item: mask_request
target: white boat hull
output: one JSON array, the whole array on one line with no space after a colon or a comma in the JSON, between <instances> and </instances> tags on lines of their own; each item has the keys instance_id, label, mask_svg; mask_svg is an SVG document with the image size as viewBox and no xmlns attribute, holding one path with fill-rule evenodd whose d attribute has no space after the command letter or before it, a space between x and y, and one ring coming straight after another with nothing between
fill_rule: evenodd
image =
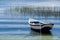
<instances>
[{"instance_id":1,"label":"white boat hull","mask_svg":"<svg viewBox=\"0 0 60 40\"><path fill-rule=\"evenodd\" d=\"M53 25L54 24L44 24L39 26L31 25L30 25L32 29L37 30L48 30L52 29Z\"/></svg>"}]
</instances>

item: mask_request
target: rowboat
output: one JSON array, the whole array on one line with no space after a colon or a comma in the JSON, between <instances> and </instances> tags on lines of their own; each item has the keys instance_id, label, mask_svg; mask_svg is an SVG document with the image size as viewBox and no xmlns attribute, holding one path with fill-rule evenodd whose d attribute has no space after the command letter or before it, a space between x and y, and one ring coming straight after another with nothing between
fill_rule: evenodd
<instances>
[{"instance_id":1,"label":"rowboat","mask_svg":"<svg viewBox=\"0 0 60 40\"><path fill-rule=\"evenodd\" d=\"M50 23L46 21L44 22L45 21L41 21L33 19L29 19L29 25L30 25L32 30L39 31L47 31L51 30L54 25L53 23Z\"/></svg>"}]
</instances>

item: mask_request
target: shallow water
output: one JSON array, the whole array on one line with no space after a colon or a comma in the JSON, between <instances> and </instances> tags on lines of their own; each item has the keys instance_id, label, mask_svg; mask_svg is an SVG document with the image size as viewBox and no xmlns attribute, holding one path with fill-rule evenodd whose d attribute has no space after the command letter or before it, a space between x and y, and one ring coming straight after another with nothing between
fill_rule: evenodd
<instances>
[{"instance_id":1,"label":"shallow water","mask_svg":"<svg viewBox=\"0 0 60 40\"><path fill-rule=\"evenodd\" d=\"M49 40L59 40L60 39L60 27L59 27L60 25L56 23L60 23L59 19L58 21L56 20L53 21L53 23L55 23L54 27L52 28L52 30L49 31L49 32L42 33L42 32L41 33L36 32L30 29L31 28L28 23L28 19L14 19L14 22L13 19L2 19L0 20L0 39L2 39L2 40L40 40L41 39L41 40L48 40L49 39ZM24 20L24 21L21 21L21 20ZM41 19L42 21L43 19ZM47 19L48 21L49 19ZM52 19L50 21L52 21ZM18 22L16 23L16 22ZM39 19L40 20L40 19ZM6 21L7 20L7 21ZM56 22L55 22L56 21ZM48 37L48 38L47 38Z\"/></svg>"}]
</instances>

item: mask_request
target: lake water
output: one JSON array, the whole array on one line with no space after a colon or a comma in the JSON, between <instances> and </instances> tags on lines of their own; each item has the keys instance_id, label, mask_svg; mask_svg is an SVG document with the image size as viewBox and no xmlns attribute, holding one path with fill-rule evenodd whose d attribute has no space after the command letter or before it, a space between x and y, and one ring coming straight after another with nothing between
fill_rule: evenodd
<instances>
[{"instance_id":1,"label":"lake water","mask_svg":"<svg viewBox=\"0 0 60 40\"><path fill-rule=\"evenodd\" d=\"M60 18L58 17L59 18L55 17L37 17L35 16L36 17L23 16L25 15L21 16L16 16L18 17L11 15L13 16L8 16L10 15L8 11L8 14L4 13L0 13L0 39L3 40L59 40L60 38ZM31 18L39 20L48 21L48 22L51 21L49 22L54 23L54 25L52 29L51 31L50 29L50 32L43 33L39 33L34 31L29 28L31 28L28 23L28 19Z\"/></svg>"},{"instance_id":2,"label":"lake water","mask_svg":"<svg viewBox=\"0 0 60 40\"><path fill-rule=\"evenodd\" d=\"M46 2L49 2L47 0L38 0L36 1L36 0L34 0L32 1L32 0L24 0L22 1L22 0L0 0L0 40L59 40L60 39L60 18L59 17L57 18L57 17L52 17L50 16L50 17L37 17L36 15L35 17L32 17L33 18L38 20L45 20L45 21L50 21L51 22L54 23L54 27L49 32L46 32L46 33L39 33L32 30L30 28L32 27L29 26L28 21L29 18L31 18L31 16L30 15L26 16L26 15L24 16L24 15L16 16L15 12L11 12L9 10L7 11L7 9L11 8L11 7L13 8L17 6L21 6L21 5L28 5L28 4L30 5L31 4L34 2L34 3L38 3L38 2L45 2L46 1ZM13 14L11 15L11 13ZM7 11L7 12L6 11ZM14 14L15 14L15 15ZM18 14L19 15L19 14ZM29 16L30 16L30 17Z\"/></svg>"},{"instance_id":3,"label":"lake water","mask_svg":"<svg viewBox=\"0 0 60 40\"><path fill-rule=\"evenodd\" d=\"M41 40L39 39L44 40L59 40L60 38L60 20L59 22L60 19L50 18L45 19L47 18L33 18L35 19L48 21L48 20L55 24L53 28L51 28L53 29L49 31L51 32L43 33L39 33L34 31L29 28L31 28L28 23L28 19L30 18L0 18L0 39L5 40ZM48 37L48 38L47 39L47 37Z\"/></svg>"}]
</instances>

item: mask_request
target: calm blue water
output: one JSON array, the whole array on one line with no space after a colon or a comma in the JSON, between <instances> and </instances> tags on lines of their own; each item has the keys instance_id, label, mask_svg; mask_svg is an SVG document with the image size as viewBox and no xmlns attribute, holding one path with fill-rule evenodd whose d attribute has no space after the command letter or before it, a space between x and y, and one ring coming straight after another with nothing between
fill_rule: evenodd
<instances>
[{"instance_id":1,"label":"calm blue water","mask_svg":"<svg viewBox=\"0 0 60 40\"><path fill-rule=\"evenodd\" d=\"M10 20L10 21L0 21L0 34L11 34L12 35L12 34L15 35L16 34L18 35L19 34L19 35L22 35L23 32L23 35L32 35L30 34L31 32L29 24L28 24L28 18L24 19L24 18L20 18L20 19L19 18L14 18L14 19L11 18L9 19L9 18L7 18L5 19L5 18L1 18L0 20ZM52 28L51 32L53 36L59 36L60 34L59 34L60 33L59 31L60 31L60 21L59 21L60 19L57 20L57 19L54 18L52 19L52 18L50 18L50 22L52 20L54 21L52 23L54 23L54 27ZM38 20L45 20L45 18L39 19L39 18L34 18L34 19L38 19ZM20 22L21 20L24 20L22 22ZM46 20L49 20L49 18L47 19ZM16 21L13 21L13 20L16 20ZM16 21L18 21L16 22ZM54 19L55 19L55 20ZM12 20L12 21L11 20ZM19 20L20 20L20 21ZM27 21L26 20L27 20ZM19 21L19 22L18 22ZM22 31L22 32L21 32Z\"/></svg>"},{"instance_id":2,"label":"calm blue water","mask_svg":"<svg viewBox=\"0 0 60 40\"><path fill-rule=\"evenodd\" d=\"M39 3L39 2L49 2L50 0L34 0L32 1L32 0L0 0L0 36L3 35L2 39L4 37L4 35L19 35L19 38L21 35L26 35L24 37L29 37L29 36L32 36L32 39L33 37L42 36L38 33L38 35L37 34L35 31L33 31L30 29L31 27L29 26L29 24L28 24L28 19L29 19L29 17L23 17L24 15L23 16L19 16L18 17L14 15L12 16L10 15L12 13L8 12L6 13L6 9L9 9L12 6L14 8L17 5L18 6L19 5L20 6L20 5L27 5L25 3L29 3L30 1L32 3L34 2L34 3ZM48 17L46 18L44 17L45 18L41 17L40 18L38 17L38 18L36 18L34 17L34 19L37 19L37 20L45 20L45 21L51 21L52 23L54 23L54 27L52 28L52 30L50 30L50 32L51 34L49 36L55 37L56 36L56 37L60 37L60 18L56 18L56 17ZM13 36L10 36L14 38ZM14 12L13 13L14 14ZM7 13L9 13L7 14ZM51 0L52 1L52 0ZM56 1L57 1L57 0ZM40 38L40 37L39 37ZM43 38L43 37L42 38Z\"/></svg>"}]
</instances>

